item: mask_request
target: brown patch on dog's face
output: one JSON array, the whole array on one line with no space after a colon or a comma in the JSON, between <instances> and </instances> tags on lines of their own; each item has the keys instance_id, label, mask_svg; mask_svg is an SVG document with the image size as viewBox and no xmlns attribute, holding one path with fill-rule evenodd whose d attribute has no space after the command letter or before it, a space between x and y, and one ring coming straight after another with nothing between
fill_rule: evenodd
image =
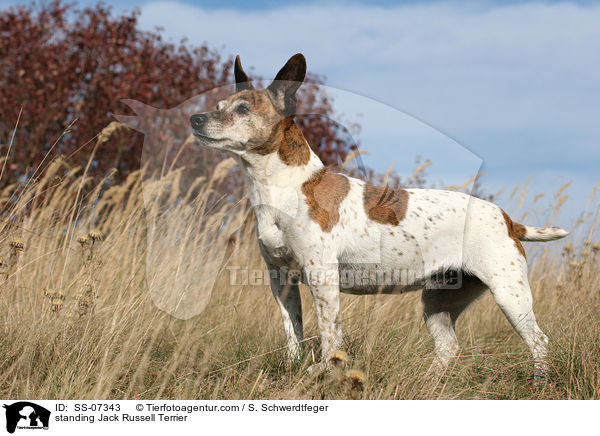
<instances>
[{"instance_id":1,"label":"brown patch on dog's face","mask_svg":"<svg viewBox=\"0 0 600 436\"><path fill-rule=\"evenodd\" d=\"M388 187L376 187L366 183L363 197L364 207L368 217L372 220L379 223L384 224L398 225L405 217L408 203L409 194L406 190L400 189L392 189Z\"/></svg>"},{"instance_id":2,"label":"brown patch on dog's face","mask_svg":"<svg viewBox=\"0 0 600 436\"><path fill-rule=\"evenodd\" d=\"M254 148L260 149L256 152L264 153L264 145L269 139L272 131L276 130L277 126L284 118L275 108L266 90L244 90L234 94L228 98L219 102L215 111L200 114L204 119L204 123L197 123L193 130L195 135L206 145L233 151L250 151Z\"/></svg>"},{"instance_id":3,"label":"brown patch on dog's face","mask_svg":"<svg viewBox=\"0 0 600 436\"><path fill-rule=\"evenodd\" d=\"M344 175L333 173L324 168L317 172L307 181L302 186L302 191L306 198L306 202L309 207L309 215L312 220L318 224L324 232L330 232L339 221L339 208L341 203L348 194L350 187L349 181Z\"/></svg>"},{"instance_id":4,"label":"brown patch on dog's face","mask_svg":"<svg viewBox=\"0 0 600 436\"><path fill-rule=\"evenodd\" d=\"M193 115L190 120L194 134L203 145L237 154L250 153L261 155L267 155L278 151L281 161L290 166L304 165L310 160L310 148L293 119L296 109L296 92L303 82L306 72L306 62L303 55L297 54L290 58L277 74L274 81L264 90L255 90L248 76L243 70L239 56L236 57L234 71L236 82L236 93L227 99L218 103L216 111Z\"/></svg>"},{"instance_id":5,"label":"brown patch on dog's face","mask_svg":"<svg viewBox=\"0 0 600 436\"><path fill-rule=\"evenodd\" d=\"M503 216L506 223L507 228L509 237L514 241L516 247L525 259L526 257L524 248L521 243L520 238L524 237L526 233L526 228L521 224L514 222L502 209L501 211Z\"/></svg>"},{"instance_id":6,"label":"brown patch on dog's face","mask_svg":"<svg viewBox=\"0 0 600 436\"><path fill-rule=\"evenodd\" d=\"M278 151L279 156L284 163L291 166L305 165L311 157L309 147L301 131L295 123L292 117L285 117L278 111L273 103L268 90L243 90L220 102L216 111L206 113L207 120L202 132L195 131L196 136L201 140L206 137L206 145L211 146L213 141L218 141L213 147L234 151L252 153L262 155L267 155Z\"/></svg>"}]
</instances>

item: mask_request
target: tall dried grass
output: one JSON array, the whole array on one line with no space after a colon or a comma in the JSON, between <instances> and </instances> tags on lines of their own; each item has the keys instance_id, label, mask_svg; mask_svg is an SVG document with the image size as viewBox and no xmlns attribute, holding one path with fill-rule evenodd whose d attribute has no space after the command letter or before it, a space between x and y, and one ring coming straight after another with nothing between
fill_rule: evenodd
<instances>
[{"instance_id":1,"label":"tall dried grass","mask_svg":"<svg viewBox=\"0 0 600 436\"><path fill-rule=\"evenodd\" d=\"M600 293L596 275L600 269L600 245L596 242L597 200L593 199L564 249L561 244L529 245L531 282L538 320L551 339L550 373L546 382L535 388L531 382L532 368L529 352L487 294L457 322L461 353L448 374L438 378L427 372L432 360L432 342L423 324L418 293L401 296L342 296L344 337L352 366L362 369L366 375L364 391L353 395L330 379L306 370L318 348L316 320L309 292L304 287L305 361L287 364L279 313L268 286L259 283L242 285L230 284L231 267L263 268L253 230L253 220L246 203L216 202L214 186L230 169L229 161L216 168L212 177L198 180L190 192L177 192L177 170L158 181L142 182L141 172L132 173L125 182L105 190L93 185L82 169L69 167L65 161L55 159L26 190L11 185L1 192L0 246L5 254L0 273L0 396L5 398L92 399L218 399L363 398L367 399L506 398L554 399L600 398ZM85 237L92 230L102 233L91 252L84 248ZM8 267L15 236L23 240L23 247ZM520 213L527 192L514 190ZM94 296L87 309L81 310L81 301L91 290ZM564 203L563 187L555 195L556 210ZM59 293L65 296L55 308ZM143 196L154 201L145 206Z\"/></svg>"}]
</instances>

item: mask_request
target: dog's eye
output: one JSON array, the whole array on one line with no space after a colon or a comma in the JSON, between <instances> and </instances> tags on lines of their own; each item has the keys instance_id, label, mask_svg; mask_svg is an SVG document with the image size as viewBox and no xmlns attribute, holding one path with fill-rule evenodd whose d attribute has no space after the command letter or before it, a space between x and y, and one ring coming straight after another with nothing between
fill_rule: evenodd
<instances>
[{"instance_id":1,"label":"dog's eye","mask_svg":"<svg viewBox=\"0 0 600 436\"><path fill-rule=\"evenodd\" d=\"M236 108L236 113L241 114L247 114L250 110L251 109L247 106L242 104Z\"/></svg>"}]
</instances>

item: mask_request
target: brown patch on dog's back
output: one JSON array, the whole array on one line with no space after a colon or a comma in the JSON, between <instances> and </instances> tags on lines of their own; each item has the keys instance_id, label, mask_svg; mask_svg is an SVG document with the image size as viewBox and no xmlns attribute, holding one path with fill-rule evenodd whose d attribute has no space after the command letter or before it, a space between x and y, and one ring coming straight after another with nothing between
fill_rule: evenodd
<instances>
[{"instance_id":1,"label":"brown patch on dog's back","mask_svg":"<svg viewBox=\"0 0 600 436\"><path fill-rule=\"evenodd\" d=\"M324 168L315 173L310 179L303 183L302 187L302 191L306 198L306 202L309 207L309 215L312 220L318 224L324 232L330 232L339 221L339 208L341 203L348 194L350 188L350 184L348 178L341 174L333 173Z\"/></svg>"},{"instance_id":2,"label":"brown patch on dog's back","mask_svg":"<svg viewBox=\"0 0 600 436\"><path fill-rule=\"evenodd\" d=\"M372 220L382 224L398 225L405 217L408 203L409 194L406 190L400 189L392 189L388 187L377 187L366 183L363 197L364 207L368 217Z\"/></svg>"},{"instance_id":3,"label":"brown patch on dog's back","mask_svg":"<svg viewBox=\"0 0 600 436\"><path fill-rule=\"evenodd\" d=\"M508 232L509 237L514 241L516 247L525 259L526 257L524 248L521 243L520 239L525 236L526 232L526 228L521 224L515 222L501 209L502 214L507 226Z\"/></svg>"}]
</instances>

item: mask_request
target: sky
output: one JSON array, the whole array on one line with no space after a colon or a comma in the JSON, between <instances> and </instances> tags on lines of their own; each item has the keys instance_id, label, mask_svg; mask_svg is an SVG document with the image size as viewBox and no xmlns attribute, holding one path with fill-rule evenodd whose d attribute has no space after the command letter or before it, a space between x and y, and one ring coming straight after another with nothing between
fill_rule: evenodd
<instances>
[{"instance_id":1,"label":"sky","mask_svg":"<svg viewBox=\"0 0 600 436\"><path fill-rule=\"evenodd\" d=\"M535 224L542 224L553 201L553 194L564 182L574 182L564 193L570 195L557 224L568 226L583 211L593 186L599 181L598 170L600 156L600 4L592 2L439 2L342 2L238 1L139 1L109 2L117 13L141 7L140 26L146 30L161 26L166 37L177 41L186 36L192 44L205 42L227 55L239 54L248 74L271 79L290 56L301 51L306 57L309 71L326 76L327 90L334 96L336 109L343 119L360 122L362 129L356 140L371 154L364 157L365 164L384 172L391 163L400 174L411 174L417 154L433 162L427 173L439 186L462 183L481 169L483 185L490 194L506 188L498 203L519 216L515 203L508 195L514 186L531 182L529 203L537 192L546 194L536 205Z\"/></svg>"}]
</instances>

